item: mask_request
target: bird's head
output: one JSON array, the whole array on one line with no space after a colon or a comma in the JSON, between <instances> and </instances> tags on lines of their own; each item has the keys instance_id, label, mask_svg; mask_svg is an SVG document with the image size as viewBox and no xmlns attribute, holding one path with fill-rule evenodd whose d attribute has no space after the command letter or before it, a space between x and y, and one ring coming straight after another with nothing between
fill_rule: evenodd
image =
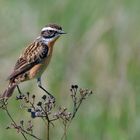
<instances>
[{"instance_id":1,"label":"bird's head","mask_svg":"<svg viewBox=\"0 0 140 140\"><path fill-rule=\"evenodd\" d=\"M42 28L41 32L41 36L46 43L49 42L55 42L62 34L66 34L62 29L62 27L58 25L54 24L48 24L50 25L47 25L43 28Z\"/></svg>"}]
</instances>

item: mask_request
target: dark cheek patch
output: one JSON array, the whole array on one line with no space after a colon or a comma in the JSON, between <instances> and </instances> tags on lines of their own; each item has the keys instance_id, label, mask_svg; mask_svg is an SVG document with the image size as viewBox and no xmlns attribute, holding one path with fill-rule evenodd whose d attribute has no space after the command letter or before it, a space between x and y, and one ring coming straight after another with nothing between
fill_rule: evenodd
<instances>
[{"instance_id":1,"label":"dark cheek patch","mask_svg":"<svg viewBox=\"0 0 140 140\"><path fill-rule=\"evenodd\" d=\"M40 34L44 37L50 36L49 35L47 31L44 31Z\"/></svg>"},{"instance_id":2,"label":"dark cheek patch","mask_svg":"<svg viewBox=\"0 0 140 140\"><path fill-rule=\"evenodd\" d=\"M57 31L50 31L52 32L48 31L42 31L41 33L41 37L42 36L45 38L49 38L47 39L55 37L57 35Z\"/></svg>"}]
</instances>

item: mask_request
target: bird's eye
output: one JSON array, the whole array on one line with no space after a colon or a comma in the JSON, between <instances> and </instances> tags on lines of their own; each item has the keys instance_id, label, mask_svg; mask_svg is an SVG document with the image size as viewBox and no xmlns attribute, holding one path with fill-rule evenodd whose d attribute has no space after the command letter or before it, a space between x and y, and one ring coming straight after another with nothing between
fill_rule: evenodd
<instances>
[{"instance_id":1,"label":"bird's eye","mask_svg":"<svg viewBox=\"0 0 140 140\"><path fill-rule=\"evenodd\" d=\"M49 32L50 34L54 32L53 30L48 30L48 34Z\"/></svg>"}]
</instances>

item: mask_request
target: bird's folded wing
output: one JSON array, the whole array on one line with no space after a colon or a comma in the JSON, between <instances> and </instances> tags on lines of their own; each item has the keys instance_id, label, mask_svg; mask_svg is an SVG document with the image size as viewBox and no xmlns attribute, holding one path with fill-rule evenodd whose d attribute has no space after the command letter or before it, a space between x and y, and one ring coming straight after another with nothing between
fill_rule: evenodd
<instances>
[{"instance_id":1,"label":"bird's folded wing","mask_svg":"<svg viewBox=\"0 0 140 140\"><path fill-rule=\"evenodd\" d=\"M48 46L39 42L35 42L33 43L25 49L24 53L23 53L19 59L18 59L13 71L9 77L8 76L8 80L9 80L13 79L22 74L28 71L34 66L42 62L44 59L45 58L48 56Z\"/></svg>"}]
</instances>

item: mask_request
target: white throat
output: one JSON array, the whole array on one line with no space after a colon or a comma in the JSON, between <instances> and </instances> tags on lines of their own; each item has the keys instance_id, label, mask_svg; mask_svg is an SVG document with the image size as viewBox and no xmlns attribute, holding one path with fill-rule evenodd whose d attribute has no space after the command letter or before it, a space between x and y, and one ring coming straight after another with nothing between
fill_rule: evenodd
<instances>
[{"instance_id":1,"label":"white throat","mask_svg":"<svg viewBox=\"0 0 140 140\"><path fill-rule=\"evenodd\" d=\"M41 37L41 41L42 40L44 44L48 45L48 43L52 41L54 38L47 38L47 39L43 37Z\"/></svg>"}]
</instances>

